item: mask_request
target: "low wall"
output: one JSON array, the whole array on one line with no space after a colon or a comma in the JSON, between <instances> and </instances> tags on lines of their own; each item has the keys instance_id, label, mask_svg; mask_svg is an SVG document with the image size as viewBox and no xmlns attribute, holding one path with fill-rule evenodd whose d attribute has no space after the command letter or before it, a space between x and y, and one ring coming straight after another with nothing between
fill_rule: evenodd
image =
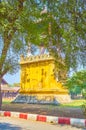
<instances>
[{"instance_id":1,"label":"low wall","mask_svg":"<svg viewBox=\"0 0 86 130\"><path fill-rule=\"evenodd\" d=\"M32 120L44 122L48 122L50 123L61 124L70 125L78 127L82 127L86 128L86 119L71 118L63 117L48 116L35 114L22 113L18 112L3 111L0 111L0 116L11 117L24 119L29 120L27 119Z\"/></svg>"}]
</instances>

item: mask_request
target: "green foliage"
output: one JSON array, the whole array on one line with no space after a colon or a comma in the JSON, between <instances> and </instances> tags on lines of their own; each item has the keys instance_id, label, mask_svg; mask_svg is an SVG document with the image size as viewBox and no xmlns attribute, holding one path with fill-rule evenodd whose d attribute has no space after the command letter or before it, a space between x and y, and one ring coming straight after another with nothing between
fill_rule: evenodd
<instances>
[{"instance_id":1,"label":"green foliage","mask_svg":"<svg viewBox=\"0 0 86 130\"><path fill-rule=\"evenodd\" d=\"M83 71L80 71L76 73L70 78L67 80L66 85L70 91L71 94L77 94L81 93L84 99L85 99L84 102L82 102L81 106L83 113L85 116L86 118L86 70L81 70Z\"/></svg>"},{"instance_id":2,"label":"green foliage","mask_svg":"<svg viewBox=\"0 0 86 130\"><path fill-rule=\"evenodd\" d=\"M76 1L72 0L69 1L65 0L41 0L21 0L14 0L16 1L10 0L2 0L0 4L0 37L2 40L2 42L0 46L0 75L2 76L8 72L13 73L17 71L18 67L18 65L19 55L22 54L26 55L28 41L33 44L38 45L40 45L42 42L47 49L55 56L57 62L59 60L59 64L57 65L59 69L66 69L67 71L71 68L77 68L79 62L80 63L84 65L86 64L86 56L85 58L86 52L86 43L85 45L86 39L85 33L86 31L85 22L86 10L86 6L85 8L86 1L82 1L80 0ZM47 13L45 13L41 15L41 12L43 9L45 5L47 9Z\"/></svg>"},{"instance_id":3,"label":"green foliage","mask_svg":"<svg viewBox=\"0 0 86 130\"><path fill-rule=\"evenodd\" d=\"M82 90L80 87L76 86L73 87L69 89L69 90L71 94L76 94L74 95L81 94Z\"/></svg>"},{"instance_id":4,"label":"green foliage","mask_svg":"<svg viewBox=\"0 0 86 130\"><path fill-rule=\"evenodd\" d=\"M77 68L79 62L82 61L80 62L84 64L86 63L85 54L86 45L85 43L86 39L85 34L86 29L85 24L85 20L83 16L86 15L86 10L84 4L86 4L86 2L80 1L72 1L74 0L69 1L63 0L65 1L59 0L61 1L55 0L56 1L51 0L53 1L47 1L46 4L48 9L48 13L46 17L46 15L41 16L44 20L45 18L44 22L46 21L47 26L49 25L47 24L51 23L51 33L50 37L48 31L47 27L44 31L47 36L46 37L48 40L45 39L45 41L48 41L47 45L50 49L52 51L53 49L53 53L55 53L57 59L58 60L57 56L58 58L59 56L62 60L64 55L65 62L64 62L68 70L69 70L70 66L72 68ZM56 46L53 48L52 47L52 46ZM47 30L47 34L46 33L46 29ZM44 0L42 1L46 2ZM50 47L51 44L51 49ZM82 51L83 49L83 53Z\"/></svg>"},{"instance_id":5,"label":"green foliage","mask_svg":"<svg viewBox=\"0 0 86 130\"><path fill-rule=\"evenodd\" d=\"M77 86L78 89L79 87L82 91L82 89L86 89L86 70L82 70L82 71L77 72L71 77L66 81L66 85L69 89L74 88Z\"/></svg>"},{"instance_id":6,"label":"green foliage","mask_svg":"<svg viewBox=\"0 0 86 130\"><path fill-rule=\"evenodd\" d=\"M26 54L27 45L25 41L26 35L24 32L25 30L24 26L27 21L28 20L24 18L26 17L26 13L25 9L27 9L24 4L24 0L22 0L22 3L21 0L15 0L14 2L12 1L6 0L8 1L2 1L0 4L0 35L1 40L0 47L0 77L3 77L7 72L8 74L8 72L12 74L16 72L19 68L18 62L19 60L19 55L23 53L24 54ZM28 17L32 15L28 14L27 17ZM24 24L23 21L25 22ZM27 20L25 21L23 20ZM28 24L29 26L29 23Z\"/></svg>"},{"instance_id":7,"label":"green foliage","mask_svg":"<svg viewBox=\"0 0 86 130\"><path fill-rule=\"evenodd\" d=\"M82 90L82 94L85 99L86 99L86 88L85 88Z\"/></svg>"}]
</instances>

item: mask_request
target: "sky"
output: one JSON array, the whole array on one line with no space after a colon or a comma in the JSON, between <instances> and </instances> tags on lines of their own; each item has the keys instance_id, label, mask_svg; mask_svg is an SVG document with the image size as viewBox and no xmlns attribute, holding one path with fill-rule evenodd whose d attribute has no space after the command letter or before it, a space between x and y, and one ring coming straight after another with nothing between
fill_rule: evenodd
<instances>
[{"instance_id":1,"label":"sky","mask_svg":"<svg viewBox=\"0 0 86 130\"><path fill-rule=\"evenodd\" d=\"M9 84L20 83L20 71L15 74L13 75L8 74L4 76L4 78L7 82Z\"/></svg>"}]
</instances>

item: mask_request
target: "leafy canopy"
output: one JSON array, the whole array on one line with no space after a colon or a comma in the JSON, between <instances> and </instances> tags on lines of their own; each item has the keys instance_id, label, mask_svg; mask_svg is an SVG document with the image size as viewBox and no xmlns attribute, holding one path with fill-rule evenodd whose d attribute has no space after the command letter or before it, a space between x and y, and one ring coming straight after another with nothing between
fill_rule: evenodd
<instances>
[{"instance_id":1,"label":"leafy canopy","mask_svg":"<svg viewBox=\"0 0 86 130\"><path fill-rule=\"evenodd\" d=\"M27 46L28 42L32 43L36 45L40 45L41 43L56 57L56 61L60 61L60 65L58 65L59 69L63 68L67 69L67 71L71 68L77 68L78 64L79 63L84 65L85 67L86 61L86 56L85 58L86 52L86 28L85 24L86 10L86 1L82 0L75 1L73 0L1 0L0 5L0 38L1 42L0 43L0 75L1 77L8 72L12 73L16 71L18 69L18 65L19 55L23 53L24 54L26 54ZM41 11L45 9L46 6L47 12L42 14L41 15Z\"/></svg>"},{"instance_id":2,"label":"leafy canopy","mask_svg":"<svg viewBox=\"0 0 86 130\"><path fill-rule=\"evenodd\" d=\"M66 87L67 85L69 89L74 88L76 87L82 89L80 90L85 89L86 89L86 70L81 70L83 71L76 72L72 77L67 80L66 85Z\"/></svg>"}]
</instances>

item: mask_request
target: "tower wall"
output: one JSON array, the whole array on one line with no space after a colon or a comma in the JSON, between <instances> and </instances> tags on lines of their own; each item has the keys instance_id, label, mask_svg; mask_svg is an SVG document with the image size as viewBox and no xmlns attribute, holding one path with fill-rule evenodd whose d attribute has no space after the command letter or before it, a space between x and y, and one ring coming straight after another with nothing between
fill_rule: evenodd
<instances>
[{"instance_id":1,"label":"tower wall","mask_svg":"<svg viewBox=\"0 0 86 130\"><path fill-rule=\"evenodd\" d=\"M63 86L61 82L56 81L56 78L54 72L55 71L54 58L48 55L41 55L39 56L31 56L28 58L21 57L21 63L20 61L21 69L21 84L20 93L37 94L41 93L46 94L50 94L54 93L59 94L67 94L68 92Z\"/></svg>"},{"instance_id":2,"label":"tower wall","mask_svg":"<svg viewBox=\"0 0 86 130\"><path fill-rule=\"evenodd\" d=\"M69 95L68 94L68 90L63 86L61 82L57 81L55 75L55 69L54 58L51 56L44 54L42 55L26 57L21 56L20 64L21 70L21 78L20 82L21 86L20 91L20 95L17 101L18 102L36 103L53 104L51 103L58 104L60 102L66 102L70 101Z\"/></svg>"}]
</instances>

